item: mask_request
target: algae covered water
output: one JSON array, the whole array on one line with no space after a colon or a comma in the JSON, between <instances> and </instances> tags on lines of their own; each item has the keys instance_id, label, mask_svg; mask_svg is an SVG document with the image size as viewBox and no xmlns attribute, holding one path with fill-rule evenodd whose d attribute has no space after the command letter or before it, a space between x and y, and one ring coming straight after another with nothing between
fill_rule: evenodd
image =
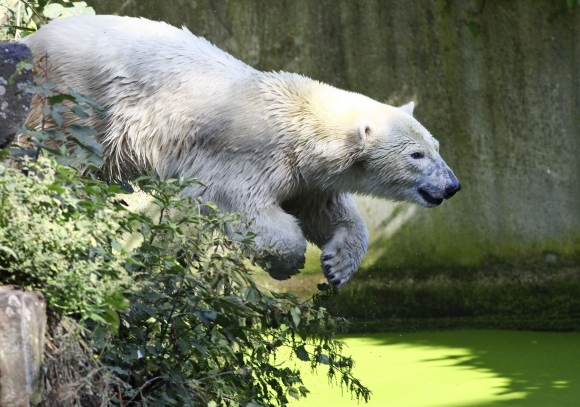
<instances>
[{"instance_id":1,"label":"algae covered water","mask_svg":"<svg viewBox=\"0 0 580 407\"><path fill-rule=\"evenodd\" d=\"M357 363L354 372L355 376L374 392L368 407L490 407L495 406L518 407L580 407L580 333L474 330L417 333L350 335L342 338L347 345L345 354L351 354ZM297 407L330 406L334 407L366 405L350 399L348 393L330 387L326 378L321 372L317 377L304 371L305 384L312 393L305 399L290 404Z\"/></svg>"}]
</instances>

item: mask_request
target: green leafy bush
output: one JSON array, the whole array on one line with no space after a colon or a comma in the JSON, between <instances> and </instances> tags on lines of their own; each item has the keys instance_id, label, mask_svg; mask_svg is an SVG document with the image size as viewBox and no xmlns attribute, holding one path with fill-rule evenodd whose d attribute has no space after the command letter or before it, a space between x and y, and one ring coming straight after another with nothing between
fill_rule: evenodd
<instances>
[{"instance_id":1,"label":"green leafy bush","mask_svg":"<svg viewBox=\"0 0 580 407\"><path fill-rule=\"evenodd\" d=\"M36 162L25 161L22 169L14 169L0 163L0 281L43 291L53 312L63 315L76 315L82 319L107 320L114 318L114 309L123 309L122 293L129 280L129 275L124 266L129 257L116 241L121 237L121 223L125 220L124 210L109 198L118 192L119 188L88 179L80 181L76 168L60 166L53 159L41 158Z\"/></svg>"},{"instance_id":2,"label":"green leafy bush","mask_svg":"<svg viewBox=\"0 0 580 407\"><path fill-rule=\"evenodd\" d=\"M331 317L318 300L300 303L294 295L262 292L253 281L248 265L256 259L251 235L232 240L225 235L225 229L240 222L236 216L221 214L211 204L203 212L204 204L178 193L194 181L172 180L161 182L148 176L139 180L144 190L150 193L159 209L159 219L132 213L130 224L142 234L143 243L135 253L130 269L138 289L130 295L131 307L123 314L118 337L105 336L99 344L101 362L115 367L115 371L132 387L124 397L143 404L191 406L196 405L286 405L290 397L298 398L308 393L301 380L299 368L281 362L289 357L310 368L326 365L330 377L334 377L358 398L367 400L370 394L351 373L353 360L341 355L342 344L332 338L335 332L344 329L346 320Z\"/></svg>"},{"instance_id":3,"label":"green leafy bush","mask_svg":"<svg viewBox=\"0 0 580 407\"><path fill-rule=\"evenodd\" d=\"M81 320L90 319L114 325L119 320L117 312L127 307L123 295L129 285L129 274L124 265L130 257L118 242L124 231L122 225L126 219L126 209L113 199L121 190L117 185L109 185L93 177L81 176L89 168L98 168L103 163L101 146L91 137L96 133L87 126L73 125L61 128L65 114L86 118L90 110L95 114L105 114L104 110L94 99L78 94L71 90L66 94L55 92L51 83L33 84L22 91L32 93L41 106L45 119L42 124L53 128L22 128L19 137L37 150L33 159L12 156L0 165L0 282L7 284L14 284L44 291L49 303L49 310L59 315L74 315ZM34 68L29 62L18 64L17 70ZM46 69L46 59L37 64L37 69ZM7 159L8 151L3 151L1 156Z\"/></svg>"}]
</instances>

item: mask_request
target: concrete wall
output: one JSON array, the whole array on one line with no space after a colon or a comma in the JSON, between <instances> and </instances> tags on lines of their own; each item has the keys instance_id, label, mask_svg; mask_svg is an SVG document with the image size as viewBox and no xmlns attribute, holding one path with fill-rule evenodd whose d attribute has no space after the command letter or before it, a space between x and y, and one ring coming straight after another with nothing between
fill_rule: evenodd
<instances>
[{"instance_id":1,"label":"concrete wall","mask_svg":"<svg viewBox=\"0 0 580 407\"><path fill-rule=\"evenodd\" d=\"M478 267L489 261L562 262L580 257L580 113L580 7L568 12L564 1L500 0L435 0L412 2L405 0L337 0L237 1L199 0L147 1L91 0L98 14L113 13L142 16L185 26L259 69L293 71L394 104L416 101L416 116L441 142L441 153L462 182L463 191L439 208L428 210L414 206L361 199L359 203L371 229L372 245L364 265L370 268L414 267Z\"/></svg>"}]
</instances>

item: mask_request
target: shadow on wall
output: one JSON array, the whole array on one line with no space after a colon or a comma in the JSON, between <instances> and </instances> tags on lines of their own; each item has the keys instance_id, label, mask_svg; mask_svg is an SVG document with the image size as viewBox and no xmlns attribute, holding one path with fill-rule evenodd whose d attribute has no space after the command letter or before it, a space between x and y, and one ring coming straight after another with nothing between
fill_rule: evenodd
<instances>
[{"instance_id":1,"label":"shadow on wall","mask_svg":"<svg viewBox=\"0 0 580 407\"><path fill-rule=\"evenodd\" d=\"M386 248L397 232L411 220L419 209L418 205L402 202L392 202L374 198L364 197L356 197L356 202L360 212L369 230L370 234L369 250L362 263L362 268L372 268L385 254Z\"/></svg>"}]
</instances>

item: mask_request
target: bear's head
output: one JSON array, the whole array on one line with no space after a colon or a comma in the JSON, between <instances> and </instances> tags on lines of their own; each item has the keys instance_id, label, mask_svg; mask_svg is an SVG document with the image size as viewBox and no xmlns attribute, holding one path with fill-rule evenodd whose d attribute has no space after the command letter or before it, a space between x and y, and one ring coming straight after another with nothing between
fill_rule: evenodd
<instances>
[{"instance_id":1,"label":"bear's head","mask_svg":"<svg viewBox=\"0 0 580 407\"><path fill-rule=\"evenodd\" d=\"M294 135L300 146L293 152L303 156L297 160L300 174L307 182L340 190L394 200L414 202L426 207L435 207L453 196L461 187L457 178L439 154L439 143L413 116L414 102L398 107L381 103L360 94L342 90L298 76L292 76L285 87L278 84L274 89L286 91L279 95L281 102L269 102L270 115L283 125L284 129Z\"/></svg>"},{"instance_id":2,"label":"bear's head","mask_svg":"<svg viewBox=\"0 0 580 407\"><path fill-rule=\"evenodd\" d=\"M354 138L360 149L352 168L351 188L355 192L390 199L414 202L426 207L436 207L459 191L461 187L457 178L441 157L439 153L439 143L413 116L414 102L397 108L382 104L358 117L354 131Z\"/></svg>"}]
</instances>

